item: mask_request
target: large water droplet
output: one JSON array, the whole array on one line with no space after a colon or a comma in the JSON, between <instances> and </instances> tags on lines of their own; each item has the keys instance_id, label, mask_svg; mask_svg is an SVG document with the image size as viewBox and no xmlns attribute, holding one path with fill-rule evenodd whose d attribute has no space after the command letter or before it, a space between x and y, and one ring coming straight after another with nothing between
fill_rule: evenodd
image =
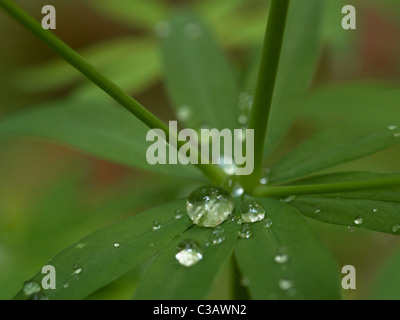
<instances>
[{"instance_id":1,"label":"large water droplet","mask_svg":"<svg viewBox=\"0 0 400 320\"><path fill-rule=\"evenodd\" d=\"M364 218L360 216L359 216L355 218L354 222L356 225L360 225L363 224L364 220Z\"/></svg>"},{"instance_id":2,"label":"large water droplet","mask_svg":"<svg viewBox=\"0 0 400 320\"><path fill-rule=\"evenodd\" d=\"M217 226L206 239L205 242L206 246L216 245L220 244L224 242L226 238L224 230L221 226Z\"/></svg>"},{"instance_id":3,"label":"large water droplet","mask_svg":"<svg viewBox=\"0 0 400 320\"><path fill-rule=\"evenodd\" d=\"M259 201L252 199L253 200L248 200L242 203L240 207L240 212L242 217L242 221L246 223L252 223L263 220L265 216L265 211L264 207Z\"/></svg>"},{"instance_id":4,"label":"large water droplet","mask_svg":"<svg viewBox=\"0 0 400 320\"><path fill-rule=\"evenodd\" d=\"M25 295L30 296L36 293L40 292L41 288L40 284L37 282L32 280L24 283L23 287L23 291Z\"/></svg>"},{"instance_id":5,"label":"large water droplet","mask_svg":"<svg viewBox=\"0 0 400 320\"><path fill-rule=\"evenodd\" d=\"M230 176L226 178L223 184L223 188L230 192L230 193L232 196L234 198L242 196L244 192L244 188L243 187L235 176Z\"/></svg>"},{"instance_id":6,"label":"large water droplet","mask_svg":"<svg viewBox=\"0 0 400 320\"><path fill-rule=\"evenodd\" d=\"M177 252L175 256L176 260L182 265L186 267L188 267L192 266L197 263L203 259L203 254L199 244L196 241L192 240L185 240L178 245Z\"/></svg>"},{"instance_id":7,"label":"large water droplet","mask_svg":"<svg viewBox=\"0 0 400 320\"><path fill-rule=\"evenodd\" d=\"M215 227L227 219L234 209L234 204L233 199L229 193L224 189L220 187L211 185L207 185L197 189L190 194L187 201L187 213L193 222L198 225L206 227Z\"/></svg>"},{"instance_id":8,"label":"large water droplet","mask_svg":"<svg viewBox=\"0 0 400 320\"><path fill-rule=\"evenodd\" d=\"M247 239L251 238L253 234L252 228L247 224L243 224L239 230L238 235L240 238Z\"/></svg>"}]
</instances>

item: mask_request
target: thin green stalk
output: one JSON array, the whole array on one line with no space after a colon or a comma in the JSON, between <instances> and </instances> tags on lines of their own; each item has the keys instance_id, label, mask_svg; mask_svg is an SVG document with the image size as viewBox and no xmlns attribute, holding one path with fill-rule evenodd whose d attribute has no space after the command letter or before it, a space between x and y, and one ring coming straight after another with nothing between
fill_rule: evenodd
<instances>
[{"instance_id":1,"label":"thin green stalk","mask_svg":"<svg viewBox=\"0 0 400 320\"><path fill-rule=\"evenodd\" d=\"M44 30L38 22L26 12L10 0L0 0L0 7L4 9L8 14L23 26L36 35L40 39L57 53L65 60L80 72L87 78L99 87L151 129L160 129L165 133L168 141L169 135L169 130L168 126L149 111L137 101L124 91L117 85L99 72L79 54L48 30ZM216 166L207 164L201 164L200 160L196 166L212 181L219 184L224 180L226 176L224 172ZM178 141L178 147L181 147L186 142ZM199 160L202 158L199 153Z\"/></svg>"},{"instance_id":2,"label":"thin green stalk","mask_svg":"<svg viewBox=\"0 0 400 320\"><path fill-rule=\"evenodd\" d=\"M270 10L265 36L263 49L256 90L249 121L249 129L254 129L255 136L254 145L254 170L251 175L243 179L243 183L248 189L252 189L258 182L261 175L265 140L274 90L280 57L289 4L289 0L272 0Z\"/></svg>"},{"instance_id":3,"label":"thin green stalk","mask_svg":"<svg viewBox=\"0 0 400 320\"><path fill-rule=\"evenodd\" d=\"M253 194L259 197L278 197L296 195L306 195L323 194L349 192L371 190L394 187L400 187L400 175L396 175L368 180L364 180L344 182L328 184L301 185L283 186L259 186L254 189Z\"/></svg>"}]
</instances>

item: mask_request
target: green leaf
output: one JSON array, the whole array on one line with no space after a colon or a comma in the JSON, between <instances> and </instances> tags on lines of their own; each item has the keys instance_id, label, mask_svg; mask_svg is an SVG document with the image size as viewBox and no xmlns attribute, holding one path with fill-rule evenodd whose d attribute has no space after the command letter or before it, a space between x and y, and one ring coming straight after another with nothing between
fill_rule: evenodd
<instances>
[{"instance_id":1,"label":"green leaf","mask_svg":"<svg viewBox=\"0 0 400 320\"><path fill-rule=\"evenodd\" d=\"M165 18L168 12L168 8L164 1L152 0L114 0L111 2L108 0L93 0L88 2L89 4L103 14L114 19L119 23L123 23L129 26L136 27L140 27L152 31L156 23Z\"/></svg>"},{"instance_id":2,"label":"green leaf","mask_svg":"<svg viewBox=\"0 0 400 320\"><path fill-rule=\"evenodd\" d=\"M334 127L317 134L296 148L272 167L271 181L285 181L290 180L307 175L314 172L366 156L400 143L400 129L392 129L387 126L383 126L378 123L373 125L367 126L363 123L352 123Z\"/></svg>"},{"instance_id":3,"label":"green leaf","mask_svg":"<svg viewBox=\"0 0 400 320\"><path fill-rule=\"evenodd\" d=\"M400 188L393 187L374 190L306 196L298 196L289 204L294 207L302 214L306 216L323 222L355 228L363 228L376 231L393 234L400 234ZM299 184L328 183L367 180L397 175L376 174L360 172L343 173L324 175L298 181Z\"/></svg>"},{"instance_id":4,"label":"green leaf","mask_svg":"<svg viewBox=\"0 0 400 320\"><path fill-rule=\"evenodd\" d=\"M192 221L186 216L178 220L174 218L174 211L178 208L184 207L186 201L180 200L145 211L130 218L97 231L62 252L46 263L55 267L57 276L57 288L53 290L46 290L45 293L49 299L81 299L105 285L111 282L153 256L161 250L163 246L190 226ZM153 223L156 219L161 223L161 228L153 231ZM44 274L39 273L32 278L40 284ZM22 291L17 294L16 299L27 299ZM79 267L82 271L74 273ZM116 242L119 246L115 246Z\"/></svg>"},{"instance_id":5,"label":"green leaf","mask_svg":"<svg viewBox=\"0 0 400 320\"><path fill-rule=\"evenodd\" d=\"M237 227L236 223L225 222L222 226L224 229L226 240L220 244L211 246L204 246L205 239L210 235L214 229L198 227L196 226L188 230L180 237L176 239L163 249L160 254L156 257L139 284L137 291L134 298L142 300L149 299L172 300L196 300L206 298L221 270L230 257L237 238ZM196 264L190 267L181 266L175 258L177 247L182 240L196 240L204 249L203 259Z\"/></svg>"},{"instance_id":6,"label":"green leaf","mask_svg":"<svg viewBox=\"0 0 400 320\"><path fill-rule=\"evenodd\" d=\"M108 77L128 91L133 92L139 91L151 82L158 78L160 70L160 64L155 42L154 40L142 38L126 36L120 38L109 40L86 47L80 51L81 55ZM75 83L81 83L84 79L81 74L68 64L61 59L57 58L37 65L31 66L17 72L12 78L12 82L18 87L26 91L32 92L57 90ZM92 84L88 85L84 81L84 87L97 88Z\"/></svg>"},{"instance_id":7,"label":"green leaf","mask_svg":"<svg viewBox=\"0 0 400 320\"><path fill-rule=\"evenodd\" d=\"M238 95L235 75L225 57L204 24L191 11L179 11L173 15L170 21L170 33L162 40L162 49L166 87L171 100L176 109L178 118L187 126L194 128L199 128L204 125L219 129L236 127L237 121L235 110Z\"/></svg>"},{"instance_id":8,"label":"green leaf","mask_svg":"<svg viewBox=\"0 0 400 320\"><path fill-rule=\"evenodd\" d=\"M250 239L239 239L235 252L239 268L249 284L248 289L254 299L341 299L337 266L330 253L316 233L299 213L288 205L272 199L257 199L262 202L266 209L266 217L272 221L272 225L268 228L263 227L263 222L256 223L251 226L254 233ZM280 263L274 260L280 256Z\"/></svg>"},{"instance_id":9,"label":"green leaf","mask_svg":"<svg viewBox=\"0 0 400 320\"><path fill-rule=\"evenodd\" d=\"M378 276L373 285L371 293L369 295L368 299L373 300L400 300L400 293L399 289L400 285L400 279L399 275L400 265L400 250L397 249L389 260L385 262L381 270L379 271Z\"/></svg>"},{"instance_id":10,"label":"green leaf","mask_svg":"<svg viewBox=\"0 0 400 320\"><path fill-rule=\"evenodd\" d=\"M202 176L193 166L175 165L150 165L146 159L147 148L153 143L145 141L149 128L126 111L108 100L104 101L87 102L72 100L52 102L45 106L32 108L3 118L0 122L0 136L4 137L17 136L31 136L49 139L67 144L95 156L125 165L137 167L152 171L196 179Z\"/></svg>"},{"instance_id":11,"label":"green leaf","mask_svg":"<svg viewBox=\"0 0 400 320\"><path fill-rule=\"evenodd\" d=\"M276 148L283 138L292 123L299 108L300 103L308 89L311 83L319 54L320 44L320 29L325 1L317 0L305 0L301 1L293 1L290 5L280 61L275 88L266 140L265 152L269 154Z\"/></svg>"}]
</instances>

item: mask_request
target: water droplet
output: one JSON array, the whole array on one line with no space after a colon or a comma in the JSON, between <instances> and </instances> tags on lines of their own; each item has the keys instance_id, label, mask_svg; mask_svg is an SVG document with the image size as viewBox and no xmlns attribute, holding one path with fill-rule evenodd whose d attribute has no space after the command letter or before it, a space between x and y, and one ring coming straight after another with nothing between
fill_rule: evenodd
<instances>
[{"instance_id":1,"label":"water droplet","mask_svg":"<svg viewBox=\"0 0 400 320\"><path fill-rule=\"evenodd\" d=\"M117 241L116 243L115 241L114 246L116 248L120 247L120 245Z\"/></svg>"},{"instance_id":2,"label":"water droplet","mask_svg":"<svg viewBox=\"0 0 400 320\"><path fill-rule=\"evenodd\" d=\"M217 226L206 239L205 242L206 246L216 245L220 244L224 242L226 238L224 230L221 226Z\"/></svg>"},{"instance_id":3,"label":"water droplet","mask_svg":"<svg viewBox=\"0 0 400 320\"><path fill-rule=\"evenodd\" d=\"M49 300L48 296L44 293L42 292L38 292L33 294L29 297L29 300Z\"/></svg>"},{"instance_id":4,"label":"water droplet","mask_svg":"<svg viewBox=\"0 0 400 320\"><path fill-rule=\"evenodd\" d=\"M323 210L319 208L315 210L314 213L317 214L321 213L322 211Z\"/></svg>"},{"instance_id":5,"label":"water droplet","mask_svg":"<svg viewBox=\"0 0 400 320\"><path fill-rule=\"evenodd\" d=\"M288 254L286 249L285 248L281 248L277 251L279 252L274 256L274 260L276 263L283 264L288 262L290 258Z\"/></svg>"},{"instance_id":6,"label":"water droplet","mask_svg":"<svg viewBox=\"0 0 400 320\"><path fill-rule=\"evenodd\" d=\"M23 291L25 295L30 296L36 293L40 292L41 288L40 284L35 281L31 280L24 283L23 287Z\"/></svg>"},{"instance_id":7,"label":"water droplet","mask_svg":"<svg viewBox=\"0 0 400 320\"><path fill-rule=\"evenodd\" d=\"M184 209L176 209L174 214L174 218L178 220L182 218L186 213Z\"/></svg>"},{"instance_id":8,"label":"water droplet","mask_svg":"<svg viewBox=\"0 0 400 320\"><path fill-rule=\"evenodd\" d=\"M265 218L265 211L264 207L259 201L252 199L253 200L248 200L242 203L240 207L240 212L242 217L242 221L246 223L253 223L259 221L260 221Z\"/></svg>"},{"instance_id":9,"label":"water droplet","mask_svg":"<svg viewBox=\"0 0 400 320\"><path fill-rule=\"evenodd\" d=\"M397 132L392 135L396 138L399 138L400 136L400 132Z\"/></svg>"},{"instance_id":10,"label":"water droplet","mask_svg":"<svg viewBox=\"0 0 400 320\"><path fill-rule=\"evenodd\" d=\"M223 188L230 192L233 198L239 197L243 195L244 191L244 189L238 180L235 176L230 176L226 178L223 184Z\"/></svg>"},{"instance_id":11,"label":"water droplet","mask_svg":"<svg viewBox=\"0 0 400 320\"><path fill-rule=\"evenodd\" d=\"M202 26L196 23L189 23L184 26L184 30L183 31L185 36L190 39L195 39L200 37L203 35L203 31Z\"/></svg>"},{"instance_id":12,"label":"water droplet","mask_svg":"<svg viewBox=\"0 0 400 320\"><path fill-rule=\"evenodd\" d=\"M192 112L190 108L187 106L185 105L178 108L177 112L177 116L178 120L184 122L189 120L192 116Z\"/></svg>"},{"instance_id":13,"label":"water droplet","mask_svg":"<svg viewBox=\"0 0 400 320\"><path fill-rule=\"evenodd\" d=\"M247 239L251 238L253 234L253 232L249 224L243 224L240 229L238 233L238 235L240 238Z\"/></svg>"},{"instance_id":14,"label":"water droplet","mask_svg":"<svg viewBox=\"0 0 400 320\"><path fill-rule=\"evenodd\" d=\"M279 280L278 284L280 288L281 289L285 291L292 289L294 285L293 281L292 281L288 279L284 278L280 280Z\"/></svg>"},{"instance_id":15,"label":"water droplet","mask_svg":"<svg viewBox=\"0 0 400 320\"><path fill-rule=\"evenodd\" d=\"M377 207L376 209L375 207L372 211L375 213L379 212L378 211Z\"/></svg>"},{"instance_id":16,"label":"water droplet","mask_svg":"<svg viewBox=\"0 0 400 320\"><path fill-rule=\"evenodd\" d=\"M394 224L392 227L392 232L395 233L399 233L400 231L400 224Z\"/></svg>"},{"instance_id":17,"label":"water droplet","mask_svg":"<svg viewBox=\"0 0 400 320\"><path fill-rule=\"evenodd\" d=\"M387 129L392 130L396 130L398 127L395 125L391 125L387 127L389 128Z\"/></svg>"},{"instance_id":18,"label":"water droplet","mask_svg":"<svg viewBox=\"0 0 400 320\"><path fill-rule=\"evenodd\" d=\"M262 175L259 181L261 185L267 185L270 178L270 174L271 172L270 168L264 168L262 174Z\"/></svg>"},{"instance_id":19,"label":"water droplet","mask_svg":"<svg viewBox=\"0 0 400 320\"><path fill-rule=\"evenodd\" d=\"M355 228L351 226L349 226L347 227L349 232L354 232Z\"/></svg>"},{"instance_id":20,"label":"water droplet","mask_svg":"<svg viewBox=\"0 0 400 320\"><path fill-rule=\"evenodd\" d=\"M196 241L192 240L185 240L178 245L177 252L175 256L176 260L182 265L186 267L188 267L192 266L197 263L203 259L203 254L199 244Z\"/></svg>"},{"instance_id":21,"label":"water droplet","mask_svg":"<svg viewBox=\"0 0 400 320\"><path fill-rule=\"evenodd\" d=\"M220 158L220 162L219 166L226 174L230 176L235 175L237 167L232 158L232 157L224 155L223 154Z\"/></svg>"},{"instance_id":22,"label":"water droplet","mask_svg":"<svg viewBox=\"0 0 400 320\"><path fill-rule=\"evenodd\" d=\"M358 218L355 218L354 222L356 225L360 225L364 222L364 218L360 216L356 217Z\"/></svg>"},{"instance_id":23,"label":"water droplet","mask_svg":"<svg viewBox=\"0 0 400 320\"><path fill-rule=\"evenodd\" d=\"M215 227L227 219L229 215L233 212L234 204L232 196L224 189L220 187L211 185L207 185L197 189L190 194L187 201L187 213L193 222L198 225L208 227Z\"/></svg>"},{"instance_id":24,"label":"water droplet","mask_svg":"<svg viewBox=\"0 0 400 320\"><path fill-rule=\"evenodd\" d=\"M161 227L161 225L159 221L157 220L156 219L153 223L152 229L155 231L160 229Z\"/></svg>"},{"instance_id":25,"label":"water droplet","mask_svg":"<svg viewBox=\"0 0 400 320\"><path fill-rule=\"evenodd\" d=\"M64 282L63 288L68 288L70 285L69 281L68 283L67 281L65 284Z\"/></svg>"},{"instance_id":26,"label":"water droplet","mask_svg":"<svg viewBox=\"0 0 400 320\"><path fill-rule=\"evenodd\" d=\"M292 196L289 196L283 199L281 199L281 202L289 203L296 199L296 196L294 195L290 195Z\"/></svg>"},{"instance_id":27,"label":"water droplet","mask_svg":"<svg viewBox=\"0 0 400 320\"><path fill-rule=\"evenodd\" d=\"M157 36L161 38L164 38L170 35L171 31L171 27L169 23L165 21L159 21L155 26L154 31Z\"/></svg>"},{"instance_id":28,"label":"water droplet","mask_svg":"<svg viewBox=\"0 0 400 320\"><path fill-rule=\"evenodd\" d=\"M77 275L81 273L83 269L82 268L82 267L78 265L74 265L73 270L73 274Z\"/></svg>"},{"instance_id":29,"label":"water droplet","mask_svg":"<svg viewBox=\"0 0 400 320\"><path fill-rule=\"evenodd\" d=\"M85 247L87 245L84 243L79 243L74 247L77 249L81 249Z\"/></svg>"},{"instance_id":30,"label":"water droplet","mask_svg":"<svg viewBox=\"0 0 400 320\"><path fill-rule=\"evenodd\" d=\"M272 221L270 219L266 218L262 224L262 227L267 228L267 229L271 227L272 225Z\"/></svg>"},{"instance_id":31,"label":"water droplet","mask_svg":"<svg viewBox=\"0 0 400 320\"><path fill-rule=\"evenodd\" d=\"M240 279L240 285L243 287L248 287L250 284L250 282L248 278L243 276Z\"/></svg>"},{"instance_id":32,"label":"water droplet","mask_svg":"<svg viewBox=\"0 0 400 320\"><path fill-rule=\"evenodd\" d=\"M240 115L238 119L238 122L242 125L243 125L247 124L248 119L246 115Z\"/></svg>"}]
</instances>

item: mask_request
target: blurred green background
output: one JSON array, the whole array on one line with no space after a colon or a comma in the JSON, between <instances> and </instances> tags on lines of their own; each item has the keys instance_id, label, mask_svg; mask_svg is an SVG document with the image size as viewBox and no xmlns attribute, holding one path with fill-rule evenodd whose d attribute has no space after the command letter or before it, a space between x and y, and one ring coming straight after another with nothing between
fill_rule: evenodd
<instances>
[{"instance_id":1,"label":"blurred green background","mask_svg":"<svg viewBox=\"0 0 400 320\"><path fill-rule=\"evenodd\" d=\"M20 289L23 282L31 277L52 256L94 230L152 206L186 195L196 183L163 177L103 161L63 146L36 139L15 138L11 139L0 139L0 299L9 299ZM159 59L157 32L160 23L171 11L185 3L193 7L215 32L218 40L241 75L250 63L254 51L262 41L267 14L268 0L186 0L182 1L148 0L18 0L19 4L39 20L42 6L52 4L57 8L57 35L87 58L157 115L166 121L175 119L162 85L162 68ZM323 48L313 86L363 79L377 79L396 83L400 82L400 5L398 0L330 0L322 32ZM31 108L45 102L77 95L101 99L106 97L70 67L58 59L54 53L33 36L0 11L0 117L20 109ZM354 265L357 270L357 290L345 292L346 297L352 299L367 298L384 260L400 247L399 239L393 236L360 230L350 232L345 228L309 221L316 226L340 265ZM361 160L341 166L335 170L367 170L379 172L400 172L400 148L397 146ZM90 298L129 299L132 295L137 277L141 270L134 271L95 294ZM354 31L344 31L341 27L341 6L353 3L357 8L358 28ZM216 298L227 298L228 287L222 278L211 297ZM292 129L301 133L308 134L305 124L295 124Z\"/></svg>"}]
</instances>

